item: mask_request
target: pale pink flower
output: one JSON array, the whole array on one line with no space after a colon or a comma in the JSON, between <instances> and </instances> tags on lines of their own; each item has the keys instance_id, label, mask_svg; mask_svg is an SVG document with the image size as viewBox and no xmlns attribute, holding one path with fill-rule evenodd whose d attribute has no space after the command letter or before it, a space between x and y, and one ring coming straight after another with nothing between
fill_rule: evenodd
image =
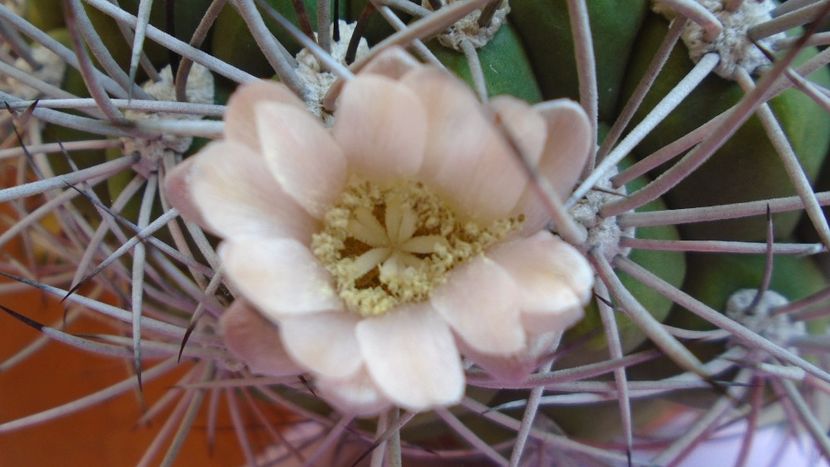
<instances>
[{"instance_id":1,"label":"pale pink flower","mask_svg":"<svg viewBox=\"0 0 830 467\"><path fill-rule=\"evenodd\" d=\"M543 228L549 219L493 117L498 118L525 154L564 196L570 192L584 164L592 141L589 123L582 109L572 101L557 100L534 107L510 97L497 97L484 107L466 86L447 72L421 65L400 49L391 49L377 56L359 75L344 86L338 100L333 128L328 129L283 85L265 81L241 86L230 99L225 120L225 138L183 162L167 178L166 194L183 215L224 238L219 251L225 274L241 297L221 318L226 346L255 373L270 375L310 373L319 393L340 410L369 415L392 405L418 411L459 402L466 387L461 354L501 378L523 378L538 365L538 357L554 348L563 332L581 318L594 279L589 265L578 251Z\"/></svg>"}]
</instances>

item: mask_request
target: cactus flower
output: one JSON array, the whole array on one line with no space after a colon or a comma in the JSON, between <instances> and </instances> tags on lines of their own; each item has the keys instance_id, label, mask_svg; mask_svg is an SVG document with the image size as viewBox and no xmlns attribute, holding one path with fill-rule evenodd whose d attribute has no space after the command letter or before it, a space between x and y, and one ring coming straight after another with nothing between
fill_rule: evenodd
<instances>
[{"instance_id":1,"label":"cactus flower","mask_svg":"<svg viewBox=\"0 0 830 467\"><path fill-rule=\"evenodd\" d=\"M458 403L466 387L461 355L501 378L523 378L539 364L539 358L554 349L562 333L581 318L593 284L593 273L580 252L543 228L549 220L508 139L548 178L562 196L568 195L583 167L592 142L588 120L579 105L564 99L533 107L512 97L498 97L483 105L464 84L446 72L420 64L400 49L392 48L382 53L341 89L332 128L326 128L284 85L263 81L243 86L231 97L225 119L225 137L182 163L167 178L166 195L183 216L213 231L224 240L219 250L223 270L240 299L223 316L223 336L229 349L254 372L275 375L309 372L319 393L340 410L361 415L373 414L393 404L414 411Z\"/></svg>"}]
</instances>

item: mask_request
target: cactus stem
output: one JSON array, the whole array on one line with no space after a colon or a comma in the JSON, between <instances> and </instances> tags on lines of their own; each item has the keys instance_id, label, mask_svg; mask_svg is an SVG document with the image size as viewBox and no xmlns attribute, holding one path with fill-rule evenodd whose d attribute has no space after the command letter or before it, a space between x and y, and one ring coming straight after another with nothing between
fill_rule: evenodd
<instances>
[{"instance_id":1,"label":"cactus stem","mask_svg":"<svg viewBox=\"0 0 830 467\"><path fill-rule=\"evenodd\" d=\"M189 45L197 49L202 45L213 25L226 4L228 0L213 0L205 12L190 40ZM189 74L193 64L193 60L187 57L182 57L178 69L175 74L175 86L176 100L183 102L187 102L186 90ZM157 77L152 80L158 81Z\"/></svg>"},{"instance_id":2,"label":"cactus stem","mask_svg":"<svg viewBox=\"0 0 830 467\"><path fill-rule=\"evenodd\" d=\"M592 188L609 174L631 151L637 145L685 99L716 67L719 60L717 54L707 54L695 66L649 113L602 161L585 181L576 189L565 205L571 207ZM610 217L629 210L628 207L614 212L603 212L603 216ZM605 206L616 206L616 201ZM626 199L624 201L628 205L630 200ZM639 207L640 203L634 206Z\"/></svg>"},{"instance_id":3,"label":"cactus stem","mask_svg":"<svg viewBox=\"0 0 830 467\"><path fill-rule=\"evenodd\" d=\"M699 25L703 30L705 39L710 42L716 40L723 30L723 26L716 16L699 2L692 0L660 0L660 2L670 7L677 13Z\"/></svg>"},{"instance_id":4,"label":"cactus stem","mask_svg":"<svg viewBox=\"0 0 830 467\"><path fill-rule=\"evenodd\" d=\"M510 467L517 467L521 465L520 463L531 429L534 424L540 403L541 398L545 390L545 386L539 385L531 390L527 400L526 406L510 457ZM550 371L554 360L551 360L541 367L537 373L545 373Z\"/></svg>"},{"instance_id":5,"label":"cactus stem","mask_svg":"<svg viewBox=\"0 0 830 467\"><path fill-rule=\"evenodd\" d=\"M125 99L109 99L117 110L132 110L144 112L175 113L204 116L221 117L225 111L225 106L210 104L198 104L186 102L181 102L135 99L131 100ZM8 108L15 109L23 109L27 108L36 102L39 107L53 109L72 109L76 110L87 109L96 109L97 105L93 98L79 98L69 95L71 97L55 99L43 99L35 101L21 101L10 103ZM74 142L68 142L63 145L69 148Z\"/></svg>"},{"instance_id":6,"label":"cactus stem","mask_svg":"<svg viewBox=\"0 0 830 467\"><path fill-rule=\"evenodd\" d=\"M45 335L40 335L37 338L8 358L0 363L0 373L7 372L42 348L51 341L51 338ZM57 328L64 327L73 322L81 315L81 309L78 307L73 307L67 314L65 319L61 319L57 320L48 327ZM97 296L103 288L99 286L91 293Z\"/></svg>"},{"instance_id":7,"label":"cactus stem","mask_svg":"<svg viewBox=\"0 0 830 467\"><path fill-rule=\"evenodd\" d=\"M179 452L193 425L204 400L205 392L197 389L193 395L189 403L183 419L165 455L160 464L162 466L167 467L171 466L177 457ZM209 362L202 365L205 366L200 380L205 381L213 377L214 369L214 365Z\"/></svg>"},{"instance_id":8,"label":"cactus stem","mask_svg":"<svg viewBox=\"0 0 830 467\"><path fill-rule=\"evenodd\" d=\"M714 117L697 128L687 133L673 142L661 148L638 161L612 178L613 185L618 187L622 186L647 173L651 170L677 157L689 149L702 141L704 137L712 132L716 126L722 123L728 112L724 112Z\"/></svg>"},{"instance_id":9,"label":"cactus stem","mask_svg":"<svg viewBox=\"0 0 830 467\"><path fill-rule=\"evenodd\" d=\"M484 102L488 102L488 94L483 70L476 49L470 41L465 38L461 42L461 46L468 63L469 70L473 81L473 85L480 101Z\"/></svg>"},{"instance_id":10,"label":"cactus stem","mask_svg":"<svg viewBox=\"0 0 830 467\"><path fill-rule=\"evenodd\" d=\"M757 348L801 368L820 379L830 382L830 374L813 364L759 335L666 282L627 258L619 257L615 263L618 269L628 274L645 285L654 288L657 292L698 316L724 330L728 331L749 348Z\"/></svg>"},{"instance_id":11,"label":"cactus stem","mask_svg":"<svg viewBox=\"0 0 830 467\"><path fill-rule=\"evenodd\" d=\"M349 41L346 54L344 60L347 65L353 63L356 57L358 46L362 37L363 37L368 22L376 10L372 2L368 2L359 15L357 20L351 37Z\"/></svg>"},{"instance_id":12,"label":"cactus stem","mask_svg":"<svg viewBox=\"0 0 830 467\"><path fill-rule=\"evenodd\" d=\"M765 95L773 90L773 85L790 65L802 47L794 47L783 58L776 62L771 70L765 74L756 87L748 93L734 106L730 110L722 125L718 126L694 149L685 156L676 164L646 186L626 199L607 204L602 208L601 213L606 216L612 216L626 211L633 210L657 198L680 182L712 156L740 127L755 111L759 105L765 102ZM709 57L714 56L708 53L696 64L695 69ZM611 160L610 156L603 162Z\"/></svg>"},{"instance_id":13,"label":"cactus stem","mask_svg":"<svg viewBox=\"0 0 830 467\"><path fill-rule=\"evenodd\" d=\"M257 80L254 76L222 61L207 53L193 47L158 29L150 24L147 29L147 37L163 45L170 50L201 64L216 73L238 83L242 83ZM135 28L136 18L111 4L106 0L85 0L87 4L115 20ZM2 6L0 4L0 16L4 16ZM126 97L123 94L117 97ZM68 59L67 63L73 64ZM38 39L41 44L45 44ZM73 63L77 63L76 58Z\"/></svg>"},{"instance_id":14,"label":"cactus stem","mask_svg":"<svg viewBox=\"0 0 830 467\"><path fill-rule=\"evenodd\" d=\"M0 189L0 202L5 202L38 194L57 188L75 184L80 182L94 179L105 176L110 176L123 170L132 165L135 161L133 157L129 156L123 156L123 157L110 161L85 169L74 172L16 186L4 189Z\"/></svg>"},{"instance_id":15,"label":"cactus stem","mask_svg":"<svg viewBox=\"0 0 830 467\"><path fill-rule=\"evenodd\" d=\"M166 438L169 437L175 425L183 416L188 402L193 394L193 390L182 393L175 407L144 453L142 457L136 465L144 467L150 464L151 460L159 453ZM182 383L192 380L195 376L197 368L193 368L183 377L177 382Z\"/></svg>"},{"instance_id":16,"label":"cactus stem","mask_svg":"<svg viewBox=\"0 0 830 467\"><path fill-rule=\"evenodd\" d=\"M146 263L146 249L144 243L138 242L133 250L133 258L131 283L131 309L133 317L132 328L134 363L139 390L142 391L141 372L142 359L141 354L141 319L143 308L143 287L145 275L144 271ZM139 229L144 230L148 224L158 185L158 175L154 173L147 180L140 207L137 225Z\"/></svg>"},{"instance_id":17,"label":"cactus stem","mask_svg":"<svg viewBox=\"0 0 830 467\"><path fill-rule=\"evenodd\" d=\"M21 418L0 424L0 433L7 433L19 429L63 417L75 412L100 404L130 390L134 384L133 378L131 377L116 384L63 405ZM176 368L175 358L170 358L144 371L144 381L150 381Z\"/></svg>"},{"instance_id":18,"label":"cactus stem","mask_svg":"<svg viewBox=\"0 0 830 467\"><path fill-rule=\"evenodd\" d=\"M585 454L603 460L625 464L627 461L627 457L607 450L578 442L563 436L557 435L541 429L533 428L530 433L530 437L541 442L547 446L564 451ZM519 421L507 415L492 411L489 407L469 397L465 397L460 403L473 412L478 414L496 423L512 430L518 431L520 427Z\"/></svg>"},{"instance_id":19,"label":"cactus stem","mask_svg":"<svg viewBox=\"0 0 830 467\"><path fill-rule=\"evenodd\" d=\"M717 253L755 254L764 254L768 248L767 243L754 242L706 240L659 240L631 238L623 237L619 246L643 250L660 251L671 251ZM826 251L822 244L788 243L776 243L770 248L774 254L793 255L799 256L816 254Z\"/></svg>"},{"instance_id":20,"label":"cactus stem","mask_svg":"<svg viewBox=\"0 0 830 467\"><path fill-rule=\"evenodd\" d=\"M78 58L80 66L80 71L88 90L100 109L109 121L118 121L123 119L123 114L113 106L107 94L93 70L93 65L83 41L81 35L78 18L78 11L73 3L69 0L65 0L63 4L67 27L71 37L75 53Z\"/></svg>"},{"instance_id":21,"label":"cactus stem","mask_svg":"<svg viewBox=\"0 0 830 467\"><path fill-rule=\"evenodd\" d=\"M491 0L490 3L483 8L481 14L478 19L477 22L480 27L487 27L491 22L496 12L500 7L504 0Z\"/></svg>"},{"instance_id":22,"label":"cactus stem","mask_svg":"<svg viewBox=\"0 0 830 467\"><path fill-rule=\"evenodd\" d=\"M430 10L415 3L405 0L372 0L376 5L379 4L389 6L407 14L418 17L422 17L431 14Z\"/></svg>"},{"instance_id":23,"label":"cactus stem","mask_svg":"<svg viewBox=\"0 0 830 467\"><path fill-rule=\"evenodd\" d=\"M758 107L756 112L762 124L769 139L775 148L780 158L786 172L797 193L802 200L806 212L823 243L830 248L830 228L809 181L801 166L800 162L784 132L767 103L761 103ZM745 70L739 69L736 73L736 80L748 95L755 87L753 80Z\"/></svg>"},{"instance_id":24,"label":"cactus stem","mask_svg":"<svg viewBox=\"0 0 830 467\"><path fill-rule=\"evenodd\" d=\"M80 67L78 59L72 50L68 48L15 13L10 10L4 5L0 3L0 18L12 25L24 34L28 36L34 41L48 49L57 55L73 68L78 69ZM95 70L108 92L117 97L126 97L126 91L113 80L99 71Z\"/></svg>"},{"instance_id":25,"label":"cactus stem","mask_svg":"<svg viewBox=\"0 0 830 467\"><path fill-rule=\"evenodd\" d=\"M151 10L153 4L153 0L140 0L137 16L137 20L135 32L131 46L131 54L129 68L129 79L128 83L129 97L132 98L133 87L140 60L142 53L147 27L149 23ZM173 31L167 31L172 34Z\"/></svg>"},{"instance_id":26,"label":"cactus stem","mask_svg":"<svg viewBox=\"0 0 830 467\"><path fill-rule=\"evenodd\" d=\"M661 225L676 225L688 223L703 222L764 215L768 204L772 213L788 212L803 209L803 203L798 196L786 197L755 201L722 205L647 212L631 212L622 214L617 218L621 227L639 227ZM830 205L830 191L815 193L821 206Z\"/></svg>"},{"instance_id":27,"label":"cactus stem","mask_svg":"<svg viewBox=\"0 0 830 467\"><path fill-rule=\"evenodd\" d=\"M759 416L763 405L764 393L764 388L763 379L756 375L750 383L752 387L750 395L750 410L747 419L747 429L743 436L739 453L735 463L735 467L743 467L746 465L757 428Z\"/></svg>"},{"instance_id":28,"label":"cactus stem","mask_svg":"<svg viewBox=\"0 0 830 467\"><path fill-rule=\"evenodd\" d=\"M233 390L227 389L224 393L231 419L233 428L240 446L241 447L245 457L247 465L257 465L255 459L255 455L253 450L238 407L237 401L233 394Z\"/></svg>"},{"instance_id":29,"label":"cactus stem","mask_svg":"<svg viewBox=\"0 0 830 467\"><path fill-rule=\"evenodd\" d=\"M142 49L140 53L139 63L142 68L147 74L150 80L155 82L159 80L159 74L146 54ZM122 23L120 22L115 22L124 39L129 43L133 43L134 37L132 30ZM119 6L118 0L111 0L115 5Z\"/></svg>"},{"instance_id":30,"label":"cactus stem","mask_svg":"<svg viewBox=\"0 0 830 467\"><path fill-rule=\"evenodd\" d=\"M384 461L387 451L387 443L385 440L381 441L381 437L388 428L390 418L397 416L397 408L392 408L378 415L377 426L374 439L376 447L372 450L370 462L370 467L383 467Z\"/></svg>"},{"instance_id":31,"label":"cactus stem","mask_svg":"<svg viewBox=\"0 0 830 467\"><path fill-rule=\"evenodd\" d=\"M22 146L4 149L0 149L0 160L22 156L27 151L34 154L55 153L66 151L85 150L106 149L122 145L119 141L108 139L97 139L93 140L74 141L63 143L47 143L35 145L30 145L27 147Z\"/></svg>"},{"instance_id":32,"label":"cactus stem","mask_svg":"<svg viewBox=\"0 0 830 467\"><path fill-rule=\"evenodd\" d=\"M592 138L596 139L598 120L598 95L595 55L587 6L585 0L567 0L570 25L573 35L574 49L579 86L580 103L587 115L592 128ZM587 161L583 175L587 175L594 168L596 160L596 153L592 150ZM589 147L594 148L594 140Z\"/></svg>"},{"instance_id":33,"label":"cactus stem","mask_svg":"<svg viewBox=\"0 0 830 467\"><path fill-rule=\"evenodd\" d=\"M797 389L794 382L783 378L773 380L773 385L778 386L784 393L791 403L798 415L800 420L811 435L817 446L821 451L824 458L830 458L830 439L818 421L802 396Z\"/></svg>"},{"instance_id":34,"label":"cactus stem","mask_svg":"<svg viewBox=\"0 0 830 467\"><path fill-rule=\"evenodd\" d=\"M597 153L597 160L601 161L618 141L623 132L626 128L664 66L682 33L688 20L684 18L678 18L672 21L666 34L643 76L612 126ZM615 181L615 186L620 186L626 182L618 184Z\"/></svg>"},{"instance_id":35,"label":"cactus stem","mask_svg":"<svg viewBox=\"0 0 830 467\"><path fill-rule=\"evenodd\" d=\"M33 70L39 69L41 65L35 60L28 45L16 31L3 21L0 21L0 37L7 43L8 43L14 53L25 61L31 68Z\"/></svg>"},{"instance_id":36,"label":"cactus stem","mask_svg":"<svg viewBox=\"0 0 830 467\"><path fill-rule=\"evenodd\" d=\"M312 40L314 40L314 33L313 29L311 25L310 19L304 4L302 0L292 0L292 5L294 9L298 19L299 26L302 31L306 36ZM329 28L326 27L327 28L320 31L324 31Z\"/></svg>"},{"instance_id":37,"label":"cactus stem","mask_svg":"<svg viewBox=\"0 0 830 467\"><path fill-rule=\"evenodd\" d=\"M729 394L718 399L711 408L686 430L684 434L676 440L666 449L652 460L656 465L666 465L679 462L689 452L691 448L703 441L705 435L713 430L718 422L732 406L735 400L740 399L747 391L745 384L751 380L752 374L751 370L743 370L735 377L736 386L732 386L727 390Z\"/></svg>"},{"instance_id":38,"label":"cactus stem","mask_svg":"<svg viewBox=\"0 0 830 467\"><path fill-rule=\"evenodd\" d=\"M328 32L332 23L331 12L331 0L317 1L317 6L316 17L318 36L317 40L318 44L327 54L331 54L332 49L331 44L332 37Z\"/></svg>"},{"instance_id":39,"label":"cactus stem","mask_svg":"<svg viewBox=\"0 0 830 467\"><path fill-rule=\"evenodd\" d=\"M700 361L684 346L661 326L661 325L631 294L622 283L603 254L591 251L590 258L600 278L606 285L614 298L618 301L621 308L626 311L627 316L668 356L682 368L695 373L706 379L710 378L704 370ZM621 262L626 259L619 255L617 259Z\"/></svg>"},{"instance_id":40,"label":"cactus stem","mask_svg":"<svg viewBox=\"0 0 830 467\"><path fill-rule=\"evenodd\" d=\"M805 24L818 21L825 16L830 1L822 0L779 15L768 21L751 26L747 31L748 38L756 41L788 30Z\"/></svg>"},{"instance_id":41,"label":"cactus stem","mask_svg":"<svg viewBox=\"0 0 830 467\"><path fill-rule=\"evenodd\" d=\"M614 368L614 377L618 395L618 405L627 452L632 452L633 437L632 430L632 419L627 377L625 367ZM598 299L597 306L605 333L610 357L615 360L622 359L624 355L614 310L604 301ZM609 296L609 291L603 282L597 282L594 287L595 294L604 297Z\"/></svg>"},{"instance_id":42,"label":"cactus stem","mask_svg":"<svg viewBox=\"0 0 830 467\"><path fill-rule=\"evenodd\" d=\"M439 408L434 411L459 437L482 454L483 454L496 464L500 466L507 466L509 462L487 443L480 438L455 416L445 408Z\"/></svg>"},{"instance_id":43,"label":"cactus stem","mask_svg":"<svg viewBox=\"0 0 830 467\"><path fill-rule=\"evenodd\" d=\"M255 5L253 0L233 0L240 15L248 26L252 35L271 66L283 82L296 94L305 100L309 91L300 79L295 70L296 64L282 44L278 42L268 29Z\"/></svg>"},{"instance_id":44,"label":"cactus stem","mask_svg":"<svg viewBox=\"0 0 830 467\"><path fill-rule=\"evenodd\" d=\"M411 42L412 49L416 54L428 63L441 69L445 69L446 68L420 39L417 39ZM401 19L397 17L393 11L387 6L384 6L379 9L380 14L394 29L399 31L406 28L407 26Z\"/></svg>"}]
</instances>

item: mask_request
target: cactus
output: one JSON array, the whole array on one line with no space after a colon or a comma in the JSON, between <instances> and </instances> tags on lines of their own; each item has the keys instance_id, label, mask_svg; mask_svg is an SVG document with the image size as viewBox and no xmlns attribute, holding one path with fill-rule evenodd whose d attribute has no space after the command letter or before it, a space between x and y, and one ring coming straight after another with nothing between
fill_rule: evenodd
<instances>
[{"instance_id":1,"label":"cactus","mask_svg":"<svg viewBox=\"0 0 830 467\"><path fill-rule=\"evenodd\" d=\"M830 2L754 0L339 0L167 0L4 0L0 5L0 141L0 249L0 305L4 335L28 326L38 335L0 361L0 386L25 383L26 358L50 341L127 362L129 373L123 381L47 410L11 416L0 410L0 433L38 433L34 425L73 415L123 393L136 392L148 409L142 420L159 419L156 441L131 454L143 464L176 460L202 415L211 441L221 416L236 435L235 461L284 465L481 465L662 465L683 462L731 423L743 423L738 465L763 450L754 435L775 425L785 443L809 441L819 456L830 462L826 389L829 383L827 318L829 226L821 207L830 202L827 185L830 120L827 37L817 31L830 15ZM175 178L231 131L255 138L261 130L227 123L256 107L239 89L246 82L285 92L281 106L308 109L336 135L347 125L337 118L376 119L335 112L356 73L404 74L376 58L401 45L420 62L458 75L483 105L481 114L493 132L480 138L509 148L515 163L487 184L498 186L520 167L530 184L524 200L544 212L543 233L586 259L595 278L584 318L568 331L534 340L538 347L504 360L474 352L461 333L454 334L463 357L464 396L447 403L388 406L370 416L345 410L320 375L283 347L289 323L255 310L256 326L234 322L250 297L247 286L234 281L218 239L179 195L194 181ZM586 164L566 160L553 170L531 151L558 143L521 132L560 106L587 117ZM490 246L525 234L532 216L513 211L470 236L448 269L458 272L474 261L526 252ZM10 297L17 290L34 290L67 306L64 318L54 323ZM243 338L266 329L274 336L268 351L287 360L241 358L256 342ZM338 233L326 217L324 231L315 226L315 249ZM413 256L418 262L449 247L433 245ZM111 326L103 331L78 317L91 314ZM378 190L420 192L422 185L393 185ZM312 300L296 289L285 300ZM163 396L153 380L168 375ZM573 276L540 285L546 292ZM273 438L264 439L251 427L264 427ZM563 187L569 170L579 183ZM401 127L402 137L421 130Z\"/></svg>"}]
</instances>

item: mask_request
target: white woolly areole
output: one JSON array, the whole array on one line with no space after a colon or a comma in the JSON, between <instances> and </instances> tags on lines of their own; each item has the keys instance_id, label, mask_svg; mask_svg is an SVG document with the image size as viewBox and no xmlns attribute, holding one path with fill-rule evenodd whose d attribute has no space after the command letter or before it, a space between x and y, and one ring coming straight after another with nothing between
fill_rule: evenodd
<instances>
[{"instance_id":1,"label":"white woolly areole","mask_svg":"<svg viewBox=\"0 0 830 467\"><path fill-rule=\"evenodd\" d=\"M618 255L627 256L630 252L630 248L624 248L620 246L620 241L623 236L634 237L635 233L634 226L623 229L619 226L616 216L612 217L603 217L599 215L600 208L609 202L618 200L627 193L624 186L616 189L612 187L610 180L618 171L614 170L605 181L596 184L601 190L593 190L589 192L570 209L570 213L573 218L587 229L588 237L586 243L586 247L602 253L609 261Z\"/></svg>"},{"instance_id":2,"label":"white woolly areole","mask_svg":"<svg viewBox=\"0 0 830 467\"><path fill-rule=\"evenodd\" d=\"M773 315L774 310L789 303L788 299L777 292L769 290L764 292L754 309L750 307L758 292L758 289L740 289L732 294L729 298L726 305L726 315L743 325L776 343L784 345L794 337L806 335L806 325L802 322L793 322L788 315Z\"/></svg>"},{"instance_id":3,"label":"white woolly areole","mask_svg":"<svg viewBox=\"0 0 830 467\"><path fill-rule=\"evenodd\" d=\"M722 25L722 33L713 41L707 40L704 28L693 21L688 22L681 37L689 50L690 58L696 63L706 54L714 52L720 56L720 61L715 71L720 76L726 79L733 79L736 69L741 68L751 74L761 67L770 65L770 61L750 40L747 35L748 28L772 19L770 12L778 5L772 0L745 0L736 11L728 11L724 9L723 0L694 0L702 6L714 14ZM776 43L786 37L782 32L759 40L758 42L769 49L774 49ZM656 0L651 8L670 19L676 15L668 5Z\"/></svg>"},{"instance_id":4,"label":"white woolly areole","mask_svg":"<svg viewBox=\"0 0 830 467\"><path fill-rule=\"evenodd\" d=\"M180 154L185 153L192 143L193 137L168 134L163 134L151 139L139 138L122 138L125 154L140 154L142 159L134 166L135 170L146 175L154 170L165 153L170 152ZM214 78L210 71L202 65L194 63L189 73L186 88L186 95L188 102L202 104L214 104ZM158 81L148 81L141 87L146 93L160 101L175 101L175 80L169 65L160 71ZM152 113L130 110L126 110L125 117L131 120L160 119L199 120L202 116L190 114L156 112Z\"/></svg>"},{"instance_id":5,"label":"white woolly areole","mask_svg":"<svg viewBox=\"0 0 830 467\"><path fill-rule=\"evenodd\" d=\"M36 44L30 48L32 57L40 66L37 70L32 70L30 64L21 58L15 59L14 66L38 79L54 86L60 87L66 68L65 62L52 52L39 44ZM7 92L20 98L26 100L34 99L40 94L37 90L19 81L7 76L0 75L0 90Z\"/></svg>"},{"instance_id":6,"label":"white woolly areole","mask_svg":"<svg viewBox=\"0 0 830 467\"><path fill-rule=\"evenodd\" d=\"M303 48L296 56L298 64L297 72L299 77L309 91L306 104L311 112L323 119L326 124L330 125L333 121L332 115L323 109L322 101L336 79L334 74L324 69L317 58L307 49ZM349 43L354 33L356 23L349 24L339 19L340 41L334 41L332 37L330 54L335 60L343 65L348 66L345 61ZM361 38L358 44L355 59L359 59L369 53L369 46L365 39ZM329 33L333 36L333 24Z\"/></svg>"},{"instance_id":7,"label":"white woolly areole","mask_svg":"<svg viewBox=\"0 0 830 467\"><path fill-rule=\"evenodd\" d=\"M449 27L447 31L437 36L439 42L444 46L458 51L463 52L462 41L468 41L476 48L480 48L486 45L495 35L503 24L507 23L507 16L510 12L510 8L508 0L503 0L488 24L483 27L478 24L478 20L481 15L481 11L477 10L466 16ZM440 0L442 6L453 3L458 0ZM431 8L428 0L422 0L422 5L427 8Z\"/></svg>"}]
</instances>

